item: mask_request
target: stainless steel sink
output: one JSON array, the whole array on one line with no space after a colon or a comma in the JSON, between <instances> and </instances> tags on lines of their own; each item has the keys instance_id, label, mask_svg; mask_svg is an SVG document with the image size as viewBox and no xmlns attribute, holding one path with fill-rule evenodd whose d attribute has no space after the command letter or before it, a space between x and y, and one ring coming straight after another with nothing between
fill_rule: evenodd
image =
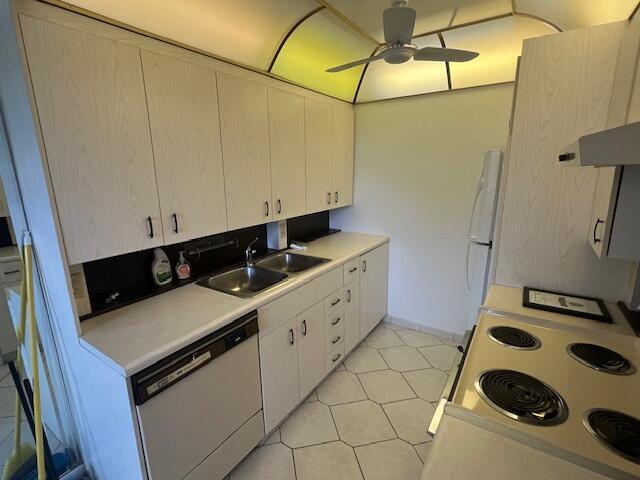
<instances>
[{"instance_id":1,"label":"stainless steel sink","mask_svg":"<svg viewBox=\"0 0 640 480\"><path fill-rule=\"evenodd\" d=\"M284 273L266 269L255 266L249 267L241 267L207 278L195 282L199 285L232 295L245 298L254 296L286 279L288 275Z\"/></svg>"},{"instance_id":2,"label":"stainless steel sink","mask_svg":"<svg viewBox=\"0 0 640 480\"><path fill-rule=\"evenodd\" d=\"M330 261L329 259L317 257L283 252L258 261L254 264L261 267L272 270L289 273L297 273Z\"/></svg>"}]
</instances>

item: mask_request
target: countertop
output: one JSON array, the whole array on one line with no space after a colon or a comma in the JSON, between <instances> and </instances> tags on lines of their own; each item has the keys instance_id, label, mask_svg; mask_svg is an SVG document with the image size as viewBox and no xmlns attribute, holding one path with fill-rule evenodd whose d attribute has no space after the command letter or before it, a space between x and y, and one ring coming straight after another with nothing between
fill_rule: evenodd
<instances>
[{"instance_id":1,"label":"countertop","mask_svg":"<svg viewBox=\"0 0 640 480\"><path fill-rule=\"evenodd\" d=\"M601 331L609 333L628 335L635 336L635 333L618 307L614 304L610 302L604 302L613 319L613 323L605 323L583 318L535 309L522 306L523 294L523 288L509 287L493 284L489 289L484 303L482 308L520 315L532 318L536 318L553 322L568 326Z\"/></svg>"},{"instance_id":2,"label":"countertop","mask_svg":"<svg viewBox=\"0 0 640 480\"><path fill-rule=\"evenodd\" d=\"M479 478L486 480L502 480L507 479L530 480L560 478L566 480L603 480L613 478L629 478L624 474L585 459L549 447L532 439L506 429L483 419L475 418L464 409L448 404L431 447L422 475L421 480L436 479L475 480Z\"/></svg>"},{"instance_id":3,"label":"countertop","mask_svg":"<svg viewBox=\"0 0 640 480\"><path fill-rule=\"evenodd\" d=\"M389 241L388 237L384 236L345 232L340 232L309 243L307 250L295 250L296 253L328 258L332 261L290 277L281 283L252 298L244 299L199 286L193 283L84 321L81 325L82 329L80 344L121 375L128 377L197 340L223 327L243 315L267 303L358 256Z\"/></svg>"}]
</instances>

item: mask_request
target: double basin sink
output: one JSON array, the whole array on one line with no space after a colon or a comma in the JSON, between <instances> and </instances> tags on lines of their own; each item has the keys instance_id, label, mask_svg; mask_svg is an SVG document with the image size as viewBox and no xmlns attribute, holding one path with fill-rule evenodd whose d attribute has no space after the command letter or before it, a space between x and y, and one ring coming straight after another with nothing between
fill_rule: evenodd
<instances>
[{"instance_id":1,"label":"double basin sink","mask_svg":"<svg viewBox=\"0 0 640 480\"><path fill-rule=\"evenodd\" d=\"M196 284L238 297L248 298L256 295L288 278L289 274L295 274L316 266L331 261L325 258L282 252L257 261L253 265L236 268L220 274L200 280Z\"/></svg>"}]
</instances>

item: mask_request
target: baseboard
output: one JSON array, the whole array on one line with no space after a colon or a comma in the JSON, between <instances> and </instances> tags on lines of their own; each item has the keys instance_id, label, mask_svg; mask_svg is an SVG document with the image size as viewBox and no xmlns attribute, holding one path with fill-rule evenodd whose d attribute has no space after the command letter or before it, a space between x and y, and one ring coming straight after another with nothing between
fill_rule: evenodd
<instances>
[{"instance_id":1,"label":"baseboard","mask_svg":"<svg viewBox=\"0 0 640 480\"><path fill-rule=\"evenodd\" d=\"M461 341L465 335L462 335L436 328L394 316L388 315L384 319L384 321L392 324L416 330L435 335L440 337L449 339L455 341Z\"/></svg>"}]
</instances>

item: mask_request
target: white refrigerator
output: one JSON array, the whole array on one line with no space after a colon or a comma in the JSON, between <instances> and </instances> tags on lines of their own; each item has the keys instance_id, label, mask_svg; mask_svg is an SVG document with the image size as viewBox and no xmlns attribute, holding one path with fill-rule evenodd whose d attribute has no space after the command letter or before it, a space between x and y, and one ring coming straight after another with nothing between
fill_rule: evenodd
<instances>
[{"instance_id":1,"label":"white refrigerator","mask_svg":"<svg viewBox=\"0 0 640 480\"><path fill-rule=\"evenodd\" d=\"M467 324L469 329L476 324L479 306L483 303L486 294L491 258L496 214L502 166L503 154L502 150L491 150L486 153L483 168L476 187L467 239L466 265L467 307Z\"/></svg>"}]
</instances>

